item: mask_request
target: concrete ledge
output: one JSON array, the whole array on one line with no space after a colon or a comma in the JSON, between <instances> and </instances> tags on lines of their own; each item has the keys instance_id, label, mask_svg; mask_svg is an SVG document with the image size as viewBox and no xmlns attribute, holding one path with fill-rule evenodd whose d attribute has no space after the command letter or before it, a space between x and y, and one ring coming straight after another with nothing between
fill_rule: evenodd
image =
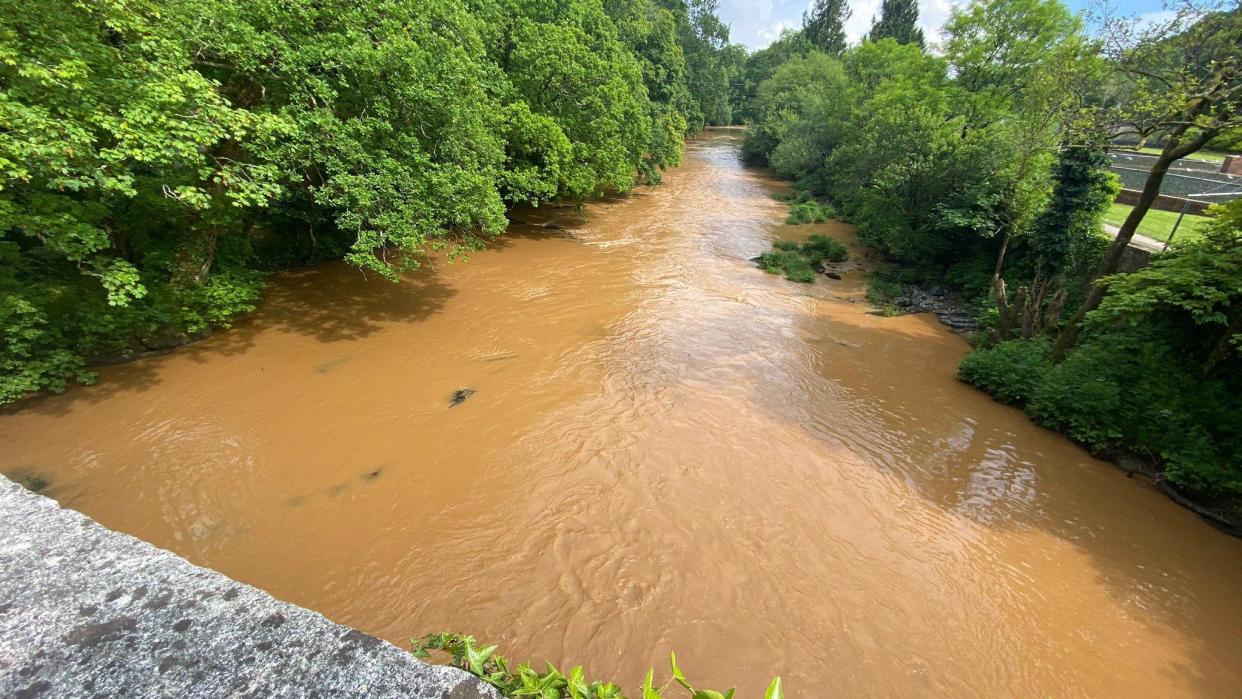
<instances>
[{"instance_id":1,"label":"concrete ledge","mask_svg":"<svg viewBox=\"0 0 1242 699\"><path fill-rule=\"evenodd\" d=\"M171 553L102 526L0 476L0 697L355 697L403 697L409 699L497 699L496 692L459 669L426 664L385 641L332 622L315 612L276 600L267 593L191 563Z\"/></svg>"},{"instance_id":2,"label":"concrete ledge","mask_svg":"<svg viewBox=\"0 0 1242 699\"><path fill-rule=\"evenodd\" d=\"M1191 200L1181 197L1159 194L1150 207L1154 209L1179 213L1185 208L1186 214L1203 215L1211 204L1205 201ZM1135 205L1140 199L1142 192L1136 189L1120 189L1115 201L1120 204Z\"/></svg>"}]
</instances>

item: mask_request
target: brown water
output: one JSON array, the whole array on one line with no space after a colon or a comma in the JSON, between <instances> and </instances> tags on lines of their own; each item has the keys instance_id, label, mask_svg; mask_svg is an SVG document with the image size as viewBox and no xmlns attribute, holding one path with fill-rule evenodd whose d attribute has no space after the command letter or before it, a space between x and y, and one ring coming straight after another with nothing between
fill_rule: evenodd
<instances>
[{"instance_id":1,"label":"brown water","mask_svg":"<svg viewBox=\"0 0 1242 699\"><path fill-rule=\"evenodd\" d=\"M524 224L465 264L437 264L395 287L334 264L280 278L261 312L232 330L170 355L103 370L99 383L0 417L1 467L10 477L45 477L51 495L105 523L397 643L426 632L454 628L501 644L511 655L585 664L589 673L636 685L649 664L662 669L671 648L695 681L758 697L771 674L782 674L791 696L1238 696L1242 691L1242 542L1224 536L1148 488L952 378L967 344L925 316L884 319L867 314L860 273L800 286L762 273L746 262L776 239L821 230L848 239L845 225L783 227L784 205L770 199L775 183L739 166L735 131L698 139L663 186L586 207L523 213L532 224L555 220L564 231ZM478 392L451 409L448 397L463 386Z\"/></svg>"}]
</instances>

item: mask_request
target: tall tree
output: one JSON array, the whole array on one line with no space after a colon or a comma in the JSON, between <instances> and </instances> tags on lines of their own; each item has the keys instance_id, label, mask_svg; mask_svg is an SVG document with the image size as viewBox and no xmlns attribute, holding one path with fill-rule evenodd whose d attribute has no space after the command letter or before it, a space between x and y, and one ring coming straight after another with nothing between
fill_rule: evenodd
<instances>
[{"instance_id":1,"label":"tall tree","mask_svg":"<svg viewBox=\"0 0 1242 699\"><path fill-rule=\"evenodd\" d=\"M923 32L918 26L918 9L917 0L883 0L879 19L874 21L868 37L872 42L885 38L891 38L902 44L915 44L921 47L925 45Z\"/></svg>"},{"instance_id":2,"label":"tall tree","mask_svg":"<svg viewBox=\"0 0 1242 699\"><path fill-rule=\"evenodd\" d=\"M1242 126L1242 9L1211 13L1187 6L1170 22L1153 26L1137 19L1105 20L1101 31L1115 71L1114 124L1140 138L1140 144L1153 137L1164 137L1163 147L1148 175L1138 201L1122 225L1087 292L1086 300L1058 337L1053 358L1059 361L1077 342L1085 316L1100 305L1108 288L1093 282L1118 271L1125 249L1160 192L1163 180L1173 163L1202 149L1212 138Z\"/></svg>"},{"instance_id":3,"label":"tall tree","mask_svg":"<svg viewBox=\"0 0 1242 699\"><path fill-rule=\"evenodd\" d=\"M843 24L852 14L845 0L815 0L814 4L803 14L803 30L806 37L814 47L833 55L839 55L846 49L846 39Z\"/></svg>"}]
</instances>

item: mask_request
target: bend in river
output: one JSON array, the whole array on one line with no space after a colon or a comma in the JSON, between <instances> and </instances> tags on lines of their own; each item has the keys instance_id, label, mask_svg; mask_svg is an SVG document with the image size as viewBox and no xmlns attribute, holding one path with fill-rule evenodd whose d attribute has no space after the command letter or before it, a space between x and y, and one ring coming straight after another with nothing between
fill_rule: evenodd
<instances>
[{"instance_id":1,"label":"bend in river","mask_svg":"<svg viewBox=\"0 0 1242 699\"><path fill-rule=\"evenodd\" d=\"M665 185L585 207L529 210L505 237L464 264L436 262L395 286L336 264L280 276L260 312L232 329L169 355L102 370L99 385L38 401L0 417L3 470L100 521L403 646L412 635L452 628L501 645L509 655L573 664L632 688L675 649L688 675L707 686L739 686L739 696L759 696L771 675L782 674L790 696L933 695L976 696L1228 696L1242 687L1242 543L1217 532L1157 493L953 378L967 344L926 316L869 316L860 271L802 286L762 273L749 262L775 239L822 231L849 240L848 225L784 227L785 206L770 197L779 184L739 164L736 131L717 130L689 144L684 166L667 174Z\"/></svg>"}]
</instances>

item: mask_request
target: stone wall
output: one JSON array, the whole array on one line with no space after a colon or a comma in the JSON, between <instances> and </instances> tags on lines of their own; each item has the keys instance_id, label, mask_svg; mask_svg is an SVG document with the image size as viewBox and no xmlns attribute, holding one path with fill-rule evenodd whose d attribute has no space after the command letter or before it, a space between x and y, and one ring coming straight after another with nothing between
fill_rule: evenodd
<instances>
[{"instance_id":1,"label":"stone wall","mask_svg":"<svg viewBox=\"0 0 1242 699\"><path fill-rule=\"evenodd\" d=\"M1176 212L1181 212L1184 206L1190 201L1186 209L1186 214L1203 214L1211 203L1203 201L1188 200L1184 198L1165 195L1158 195L1152 205L1153 209ZM1121 189L1116 198L1117 203L1132 205L1136 204L1141 194L1141 190L1131 189Z\"/></svg>"},{"instance_id":2,"label":"stone wall","mask_svg":"<svg viewBox=\"0 0 1242 699\"><path fill-rule=\"evenodd\" d=\"M406 699L498 699L493 690L459 669L426 664L387 642L333 622L315 612L276 600L265 592L189 562L169 552L104 527L0 476L0 696L5 697L402 697Z\"/></svg>"}]
</instances>

